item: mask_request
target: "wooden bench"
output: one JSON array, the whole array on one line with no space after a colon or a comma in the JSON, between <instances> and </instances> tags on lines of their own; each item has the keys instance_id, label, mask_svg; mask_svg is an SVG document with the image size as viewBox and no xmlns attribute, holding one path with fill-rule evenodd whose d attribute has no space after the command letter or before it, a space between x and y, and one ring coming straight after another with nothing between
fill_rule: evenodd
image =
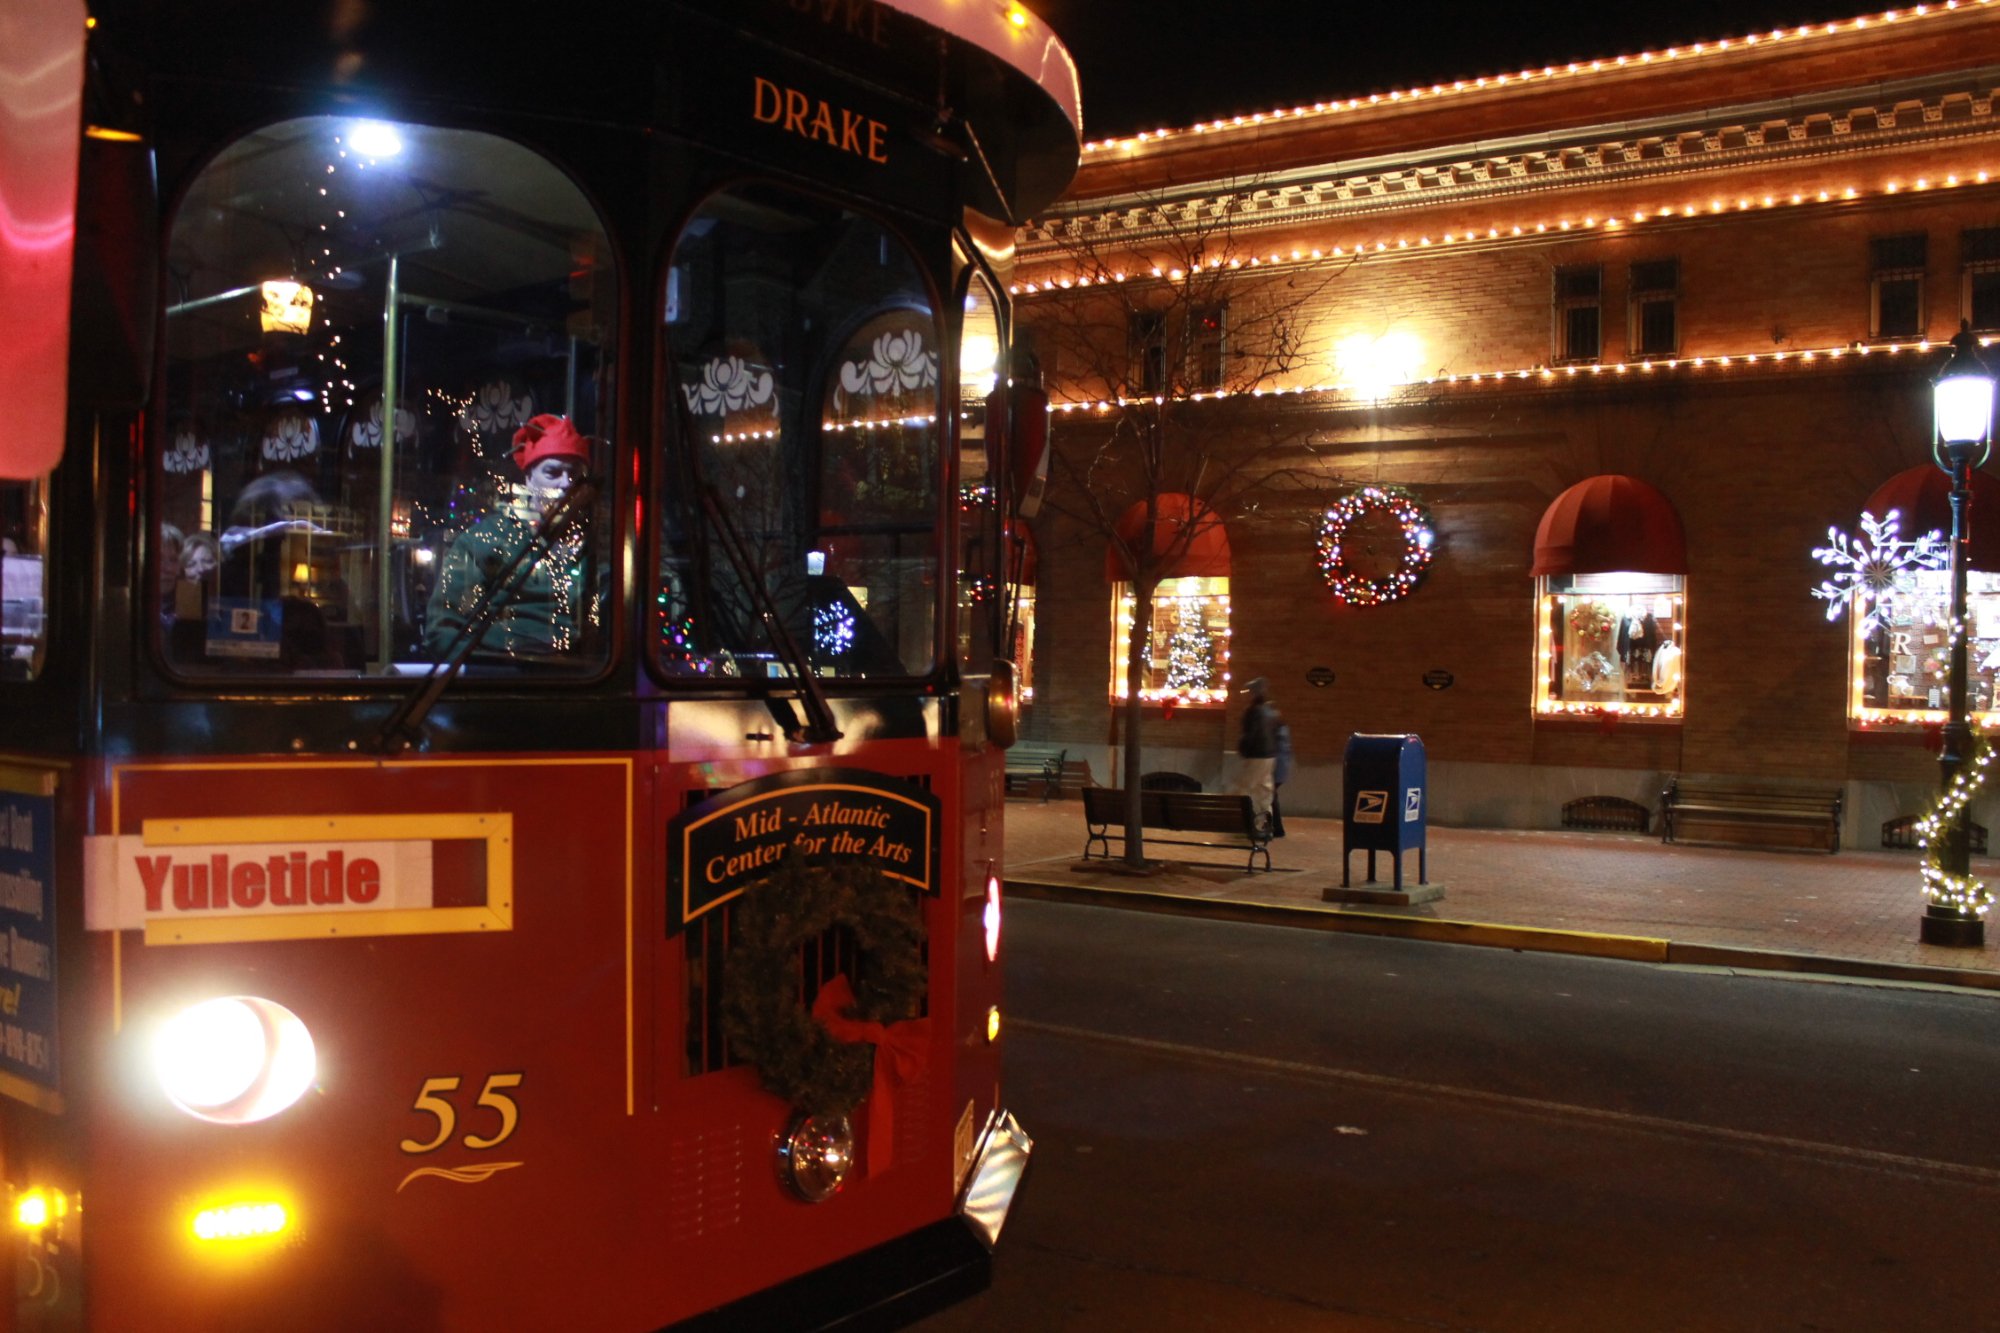
<instances>
[{"instance_id":1,"label":"wooden bench","mask_svg":"<svg viewBox=\"0 0 2000 1333\"><path fill-rule=\"evenodd\" d=\"M1087 760L1077 759L1067 759L1063 764L1058 779L1058 798L1064 798L1079 794L1084 790L1096 786L1096 780Z\"/></svg>"},{"instance_id":2,"label":"wooden bench","mask_svg":"<svg viewBox=\"0 0 2000 1333\"><path fill-rule=\"evenodd\" d=\"M1261 856L1263 871L1271 870L1268 828L1259 826L1250 797L1243 794L1214 794L1142 789L1140 795L1141 824L1148 841L1176 845L1247 850L1247 869L1255 873ZM1104 859L1110 859L1109 839L1124 839L1127 813L1125 789L1091 787L1082 791L1087 828L1086 860L1098 846ZM1212 834L1211 838L1178 838L1155 835L1161 833Z\"/></svg>"},{"instance_id":3,"label":"wooden bench","mask_svg":"<svg viewBox=\"0 0 2000 1333\"><path fill-rule=\"evenodd\" d=\"M1882 847L1886 849L1914 849L1918 847L1916 827L1922 817L1915 815L1903 815L1884 822L1882 829ZM1968 850L1971 855L1985 856L1988 848L1988 829L1977 822L1970 824Z\"/></svg>"},{"instance_id":4,"label":"wooden bench","mask_svg":"<svg viewBox=\"0 0 2000 1333\"><path fill-rule=\"evenodd\" d=\"M1778 846L1820 846L1831 854L1839 850L1842 794L1839 790L1761 787L1746 783L1688 781L1677 777L1670 779L1662 795L1662 843L1693 836L1703 840Z\"/></svg>"},{"instance_id":5,"label":"wooden bench","mask_svg":"<svg viewBox=\"0 0 2000 1333\"><path fill-rule=\"evenodd\" d=\"M1650 812L1647 807L1629 799L1615 796L1589 796L1574 799L1564 804L1561 813L1561 827L1595 830L1649 832Z\"/></svg>"},{"instance_id":6,"label":"wooden bench","mask_svg":"<svg viewBox=\"0 0 2000 1333\"><path fill-rule=\"evenodd\" d=\"M1019 741L1007 750L1005 756L1005 775L1006 789L1010 794L1039 785L1044 801L1060 795L1067 751L1065 747L1047 743Z\"/></svg>"}]
</instances>

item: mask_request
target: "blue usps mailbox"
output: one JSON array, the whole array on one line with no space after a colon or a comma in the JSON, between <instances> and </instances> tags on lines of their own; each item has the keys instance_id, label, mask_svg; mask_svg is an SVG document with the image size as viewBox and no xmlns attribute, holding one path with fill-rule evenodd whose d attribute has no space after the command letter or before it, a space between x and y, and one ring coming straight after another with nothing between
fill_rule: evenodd
<instances>
[{"instance_id":1,"label":"blue usps mailbox","mask_svg":"<svg viewBox=\"0 0 2000 1333\"><path fill-rule=\"evenodd\" d=\"M1349 884L1348 858L1355 849L1368 852L1367 881L1375 882L1375 852L1388 851L1394 859L1396 889L1402 889L1402 854L1414 848L1419 858L1419 884L1426 884L1426 760L1422 738L1413 734L1354 734L1350 735L1344 755L1343 832L1343 887Z\"/></svg>"}]
</instances>

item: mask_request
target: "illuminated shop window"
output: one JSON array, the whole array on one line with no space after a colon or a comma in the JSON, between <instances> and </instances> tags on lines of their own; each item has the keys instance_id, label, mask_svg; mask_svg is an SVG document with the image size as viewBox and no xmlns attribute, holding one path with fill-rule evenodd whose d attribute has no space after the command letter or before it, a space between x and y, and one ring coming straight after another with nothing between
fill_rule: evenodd
<instances>
[{"instance_id":1,"label":"illuminated shop window","mask_svg":"<svg viewBox=\"0 0 2000 1333\"><path fill-rule=\"evenodd\" d=\"M1035 640L1035 612L1036 594L1033 585L1019 588L1016 601L1012 660L1016 667L1016 685L1018 698L1024 703L1033 701L1034 695L1033 647Z\"/></svg>"},{"instance_id":2,"label":"illuminated shop window","mask_svg":"<svg viewBox=\"0 0 2000 1333\"><path fill-rule=\"evenodd\" d=\"M1536 709L1543 714L1609 712L1644 718L1682 717L1686 663L1684 575L1617 572L1541 576L1537 581L1539 632L1537 642Z\"/></svg>"},{"instance_id":3,"label":"illuminated shop window","mask_svg":"<svg viewBox=\"0 0 2000 1333\"><path fill-rule=\"evenodd\" d=\"M1228 576L1189 577L1162 579L1154 594L1148 639L1148 667L1139 692L1145 701L1220 706L1226 702L1229 678L1230 604ZM1127 698L1126 659L1136 607L1129 583L1114 583L1110 679L1117 699Z\"/></svg>"},{"instance_id":4,"label":"illuminated shop window","mask_svg":"<svg viewBox=\"0 0 2000 1333\"><path fill-rule=\"evenodd\" d=\"M1949 572L1943 569L1898 571L1891 595L1876 597L1873 618L1858 612L1848 615L1851 664L1849 717L1865 726L1890 723L1938 724L1948 720ZM1968 570L1967 632L1968 644L1967 707L1982 727L2000 724L1995 705L1996 680L2000 678L2000 575Z\"/></svg>"}]
</instances>

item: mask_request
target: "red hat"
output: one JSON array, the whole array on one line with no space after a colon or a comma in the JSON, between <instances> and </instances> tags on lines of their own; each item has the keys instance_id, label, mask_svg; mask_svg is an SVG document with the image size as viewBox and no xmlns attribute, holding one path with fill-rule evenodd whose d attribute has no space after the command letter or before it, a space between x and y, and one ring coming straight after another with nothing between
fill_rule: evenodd
<instances>
[{"instance_id":1,"label":"red hat","mask_svg":"<svg viewBox=\"0 0 2000 1333\"><path fill-rule=\"evenodd\" d=\"M513 435L512 459L524 474L547 457L569 457L587 465L590 458L590 447L585 437L578 433L566 417L543 413L534 417Z\"/></svg>"}]
</instances>

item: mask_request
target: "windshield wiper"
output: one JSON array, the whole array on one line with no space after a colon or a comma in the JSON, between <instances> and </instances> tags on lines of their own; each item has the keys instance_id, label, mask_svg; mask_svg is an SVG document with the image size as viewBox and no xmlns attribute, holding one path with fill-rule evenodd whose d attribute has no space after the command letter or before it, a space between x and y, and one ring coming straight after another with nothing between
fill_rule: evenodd
<instances>
[{"instance_id":1,"label":"windshield wiper","mask_svg":"<svg viewBox=\"0 0 2000 1333\"><path fill-rule=\"evenodd\" d=\"M783 702L775 692L765 694L766 700L789 740L810 745L839 741L844 734L838 727L826 697L805 656L791 636L713 486L704 484L699 489L703 513L714 527L724 553L750 600L753 613L763 624L773 648L798 685L797 696L807 715L804 725L787 725L788 719L779 715L777 705Z\"/></svg>"},{"instance_id":2,"label":"windshield wiper","mask_svg":"<svg viewBox=\"0 0 2000 1333\"><path fill-rule=\"evenodd\" d=\"M594 502L597 489L588 482L580 482L568 489L528 532L496 575L483 581L482 590L462 626L419 685L387 718L375 737L375 750L385 754L401 754L423 741L422 724L429 711L460 672L489 629L552 546Z\"/></svg>"}]
</instances>

